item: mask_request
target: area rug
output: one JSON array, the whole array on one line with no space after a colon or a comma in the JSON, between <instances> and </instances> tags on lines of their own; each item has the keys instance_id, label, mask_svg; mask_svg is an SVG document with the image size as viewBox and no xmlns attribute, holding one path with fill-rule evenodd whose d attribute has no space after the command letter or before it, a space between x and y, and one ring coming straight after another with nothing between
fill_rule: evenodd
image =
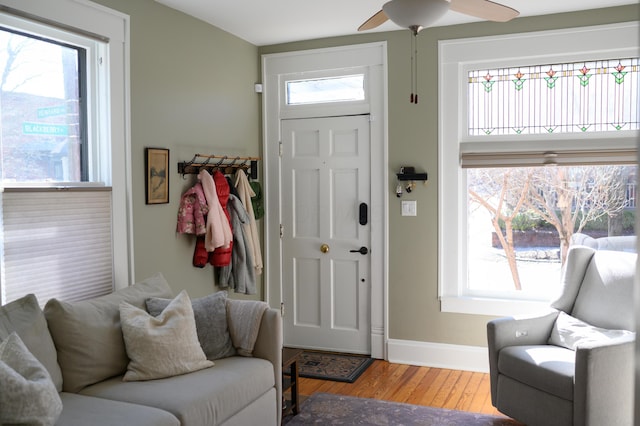
<instances>
[{"instance_id":1,"label":"area rug","mask_svg":"<svg viewBox=\"0 0 640 426\"><path fill-rule=\"evenodd\" d=\"M473 413L370 399L322 393L315 393L302 403L299 414L284 419L284 423L288 426L315 425L348 425L407 426L411 425L432 426L452 426L456 425L469 426L520 426L518 422L504 417Z\"/></svg>"},{"instance_id":2,"label":"area rug","mask_svg":"<svg viewBox=\"0 0 640 426\"><path fill-rule=\"evenodd\" d=\"M300 377L328 380L342 382L353 383L374 361L372 358L358 355L337 354L309 351L304 351L299 357L298 365Z\"/></svg>"}]
</instances>

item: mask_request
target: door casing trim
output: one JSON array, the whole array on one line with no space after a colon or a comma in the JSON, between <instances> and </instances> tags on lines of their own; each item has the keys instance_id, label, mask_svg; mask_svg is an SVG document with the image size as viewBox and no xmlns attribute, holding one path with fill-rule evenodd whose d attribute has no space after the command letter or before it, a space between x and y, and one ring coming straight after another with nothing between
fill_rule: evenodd
<instances>
[{"instance_id":1,"label":"door casing trim","mask_svg":"<svg viewBox=\"0 0 640 426\"><path fill-rule=\"evenodd\" d=\"M387 48L386 41L328 48L262 55L263 113L263 144L265 201L264 234L264 262L265 266L264 285L265 300L273 307L280 307L282 302L282 250L280 236L282 217L280 206L281 183L280 178L280 163L281 119L292 118L293 113L297 118L330 116L368 113L371 117L371 202L370 211L381 213L371 217L371 302L370 306L371 340L371 357L387 360L388 322L388 193L387 189L388 175L388 131ZM369 82L365 87L367 102L356 105L332 106L318 106L295 112L283 110L281 99L283 92L281 88L282 76L288 74L300 74L331 70L351 70L355 68L366 68Z\"/></svg>"}]
</instances>

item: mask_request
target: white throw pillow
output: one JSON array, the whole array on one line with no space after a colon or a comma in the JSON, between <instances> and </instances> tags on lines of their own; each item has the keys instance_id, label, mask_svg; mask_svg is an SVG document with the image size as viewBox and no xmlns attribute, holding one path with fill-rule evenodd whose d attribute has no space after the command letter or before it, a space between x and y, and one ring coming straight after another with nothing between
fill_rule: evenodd
<instances>
[{"instance_id":1,"label":"white throw pillow","mask_svg":"<svg viewBox=\"0 0 640 426\"><path fill-rule=\"evenodd\" d=\"M193 308L198 339L205 354L210 361L231 356L236 353L230 334L228 325L226 309L227 291L220 291L213 294L197 299L192 299L192 310ZM170 303L171 299L156 298L154 297L146 300L146 307L148 312L154 316L158 316Z\"/></svg>"},{"instance_id":2,"label":"white throw pillow","mask_svg":"<svg viewBox=\"0 0 640 426\"><path fill-rule=\"evenodd\" d=\"M0 345L0 424L54 425L62 411L62 402L51 377L44 366L31 354L18 335L14 331Z\"/></svg>"},{"instance_id":3,"label":"white throw pillow","mask_svg":"<svg viewBox=\"0 0 640 426\"><path fill-rule=\"evenodd\" d=\"M617 340L629 339L636 335L635 333L627 330L613 330L596 327L571 316L561 310L554 325L548 342L553 345L559 346L574 350L579 346L595 343L606 342L613 342Z\"/></svg>"},{"instance_id":4,"label":"white throw pillow","mask_svg":"<svg viewBox=\"0 0 640 426\"><path fill-rule=\"evenodd\" d=\"M130 360L123 381L153 380L183 374L213 366L213 362L207 360L198 340L194 316L190 298L184 289L158 316L154 317L145 311L125 302L120 302L120 315L126 351Z\"/></svg>"}]
</instances>

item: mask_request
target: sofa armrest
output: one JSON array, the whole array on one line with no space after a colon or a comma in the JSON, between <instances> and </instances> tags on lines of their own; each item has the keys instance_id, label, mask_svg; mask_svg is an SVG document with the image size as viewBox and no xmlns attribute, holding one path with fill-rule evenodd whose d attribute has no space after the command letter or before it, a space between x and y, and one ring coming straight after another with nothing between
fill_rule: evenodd
<instances>
[{"instance_id":1,"label":"sofa armrest","mask_svg":"<svg viewBox=\"0 0 640 426\"><path fill-rule=\"evenodd\" d=\"M576 354L574 393L574 424L589 426L608 424L623 425L632 425L634 402L634 376L633 371L634 361L635 339L630 338L607 344L600 343L577 347Z\"/></svg>"},{"instance_id":2,"label":"sofa armrest","mask_svg":"<svg viewBox=\"0 0 640 426\"><path fill-rule=\"evenodd\" d=\"M558 313L559 312L554 310L542 316L537 317L516 319L512 317L505 317L492 320L487 323L487 331L488 349L490 372L491 394L492 402L495 406L497 396L498 360L498 356L499 352L502 348L510 346L533 345L542 345L546 344Z\"/></svg>"},{"instance_id":3,"label":"sofa armrest","mask_svg":"<svg viewBox=\"0 0 640 426\"><path fill-rule=\"evenodd\" d=\"M255 344L253 354L254 357L265 359L273 363L275 384L277 393L278 415L278 424L281 424L281 417L282 409L281 405L282 397L282 350L283 344L282 323L282 319L280 311L275 309L269 308L263 314L259 331Z\"/></svg>"}]
</instances>

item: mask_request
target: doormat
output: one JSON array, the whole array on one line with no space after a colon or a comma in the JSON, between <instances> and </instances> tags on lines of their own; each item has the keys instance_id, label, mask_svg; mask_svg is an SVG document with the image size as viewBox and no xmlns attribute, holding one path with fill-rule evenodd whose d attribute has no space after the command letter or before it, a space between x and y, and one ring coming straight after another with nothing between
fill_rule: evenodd
<instances>
[{"instance_id":1,"label":"doormat","mask_svg":"<svg viewBox=\"0 0 640 426\"><path fill-rule=\"evenodd\" d=\"M302 377L334 381L352 383L373 363L374 359L369 357L358 355L340 354L310 351L304 351L299 357L299 376Z\"/></svg>"},{"instance_id":2,"label":"doormat","mask_svg":"<svg viewBox=\"0 0 640 426\"><path fill-rule=\"evenodd\" d=\"M283 420L283 424L289 426L322 425L403 425L440 426L449 425L480 426L525 426L515 421L506 417L407 404L371 399L321 393L315 393L302 403L299 414L287 417Z\"/></svg>"}]
</instances>

